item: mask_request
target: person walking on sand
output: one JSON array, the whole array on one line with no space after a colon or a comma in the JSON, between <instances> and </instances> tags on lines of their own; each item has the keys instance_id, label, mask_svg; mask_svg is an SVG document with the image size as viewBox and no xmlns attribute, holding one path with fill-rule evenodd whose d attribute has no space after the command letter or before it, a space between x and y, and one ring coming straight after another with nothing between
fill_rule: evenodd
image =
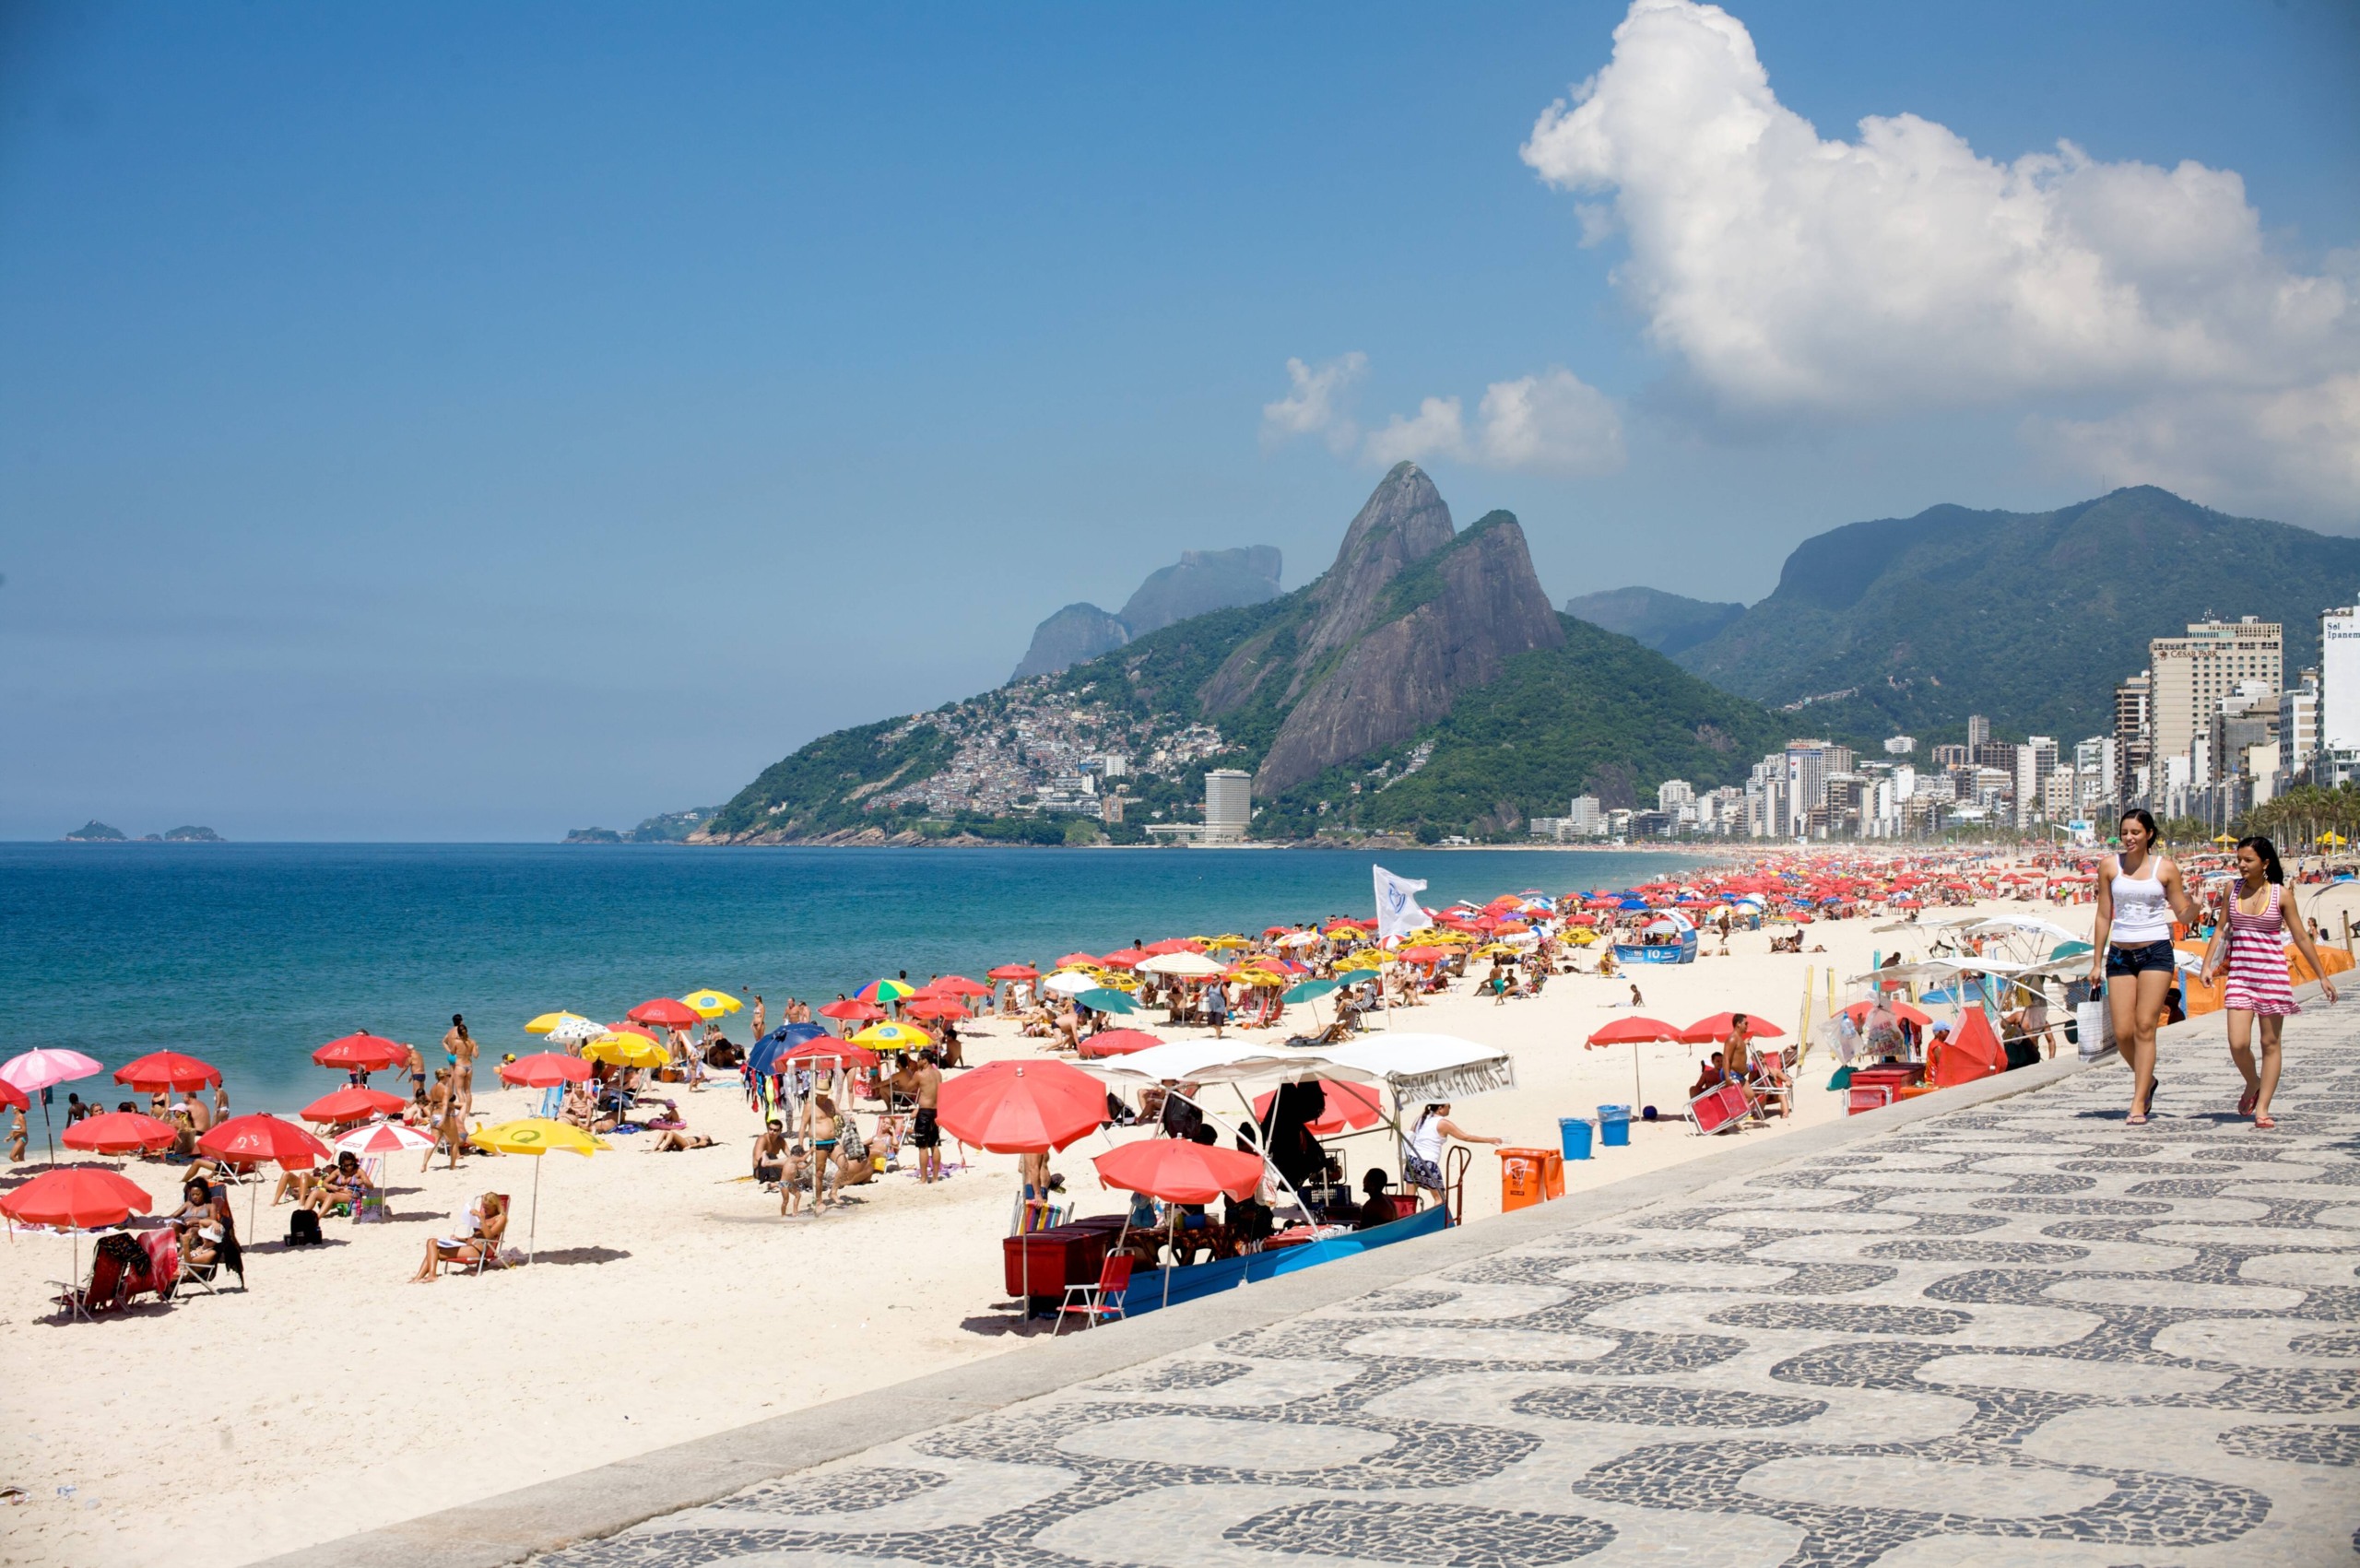
<instances>
[{"instance_id":1,"label":"person walking on sand","mask_svg":"<svg viewBox=\"0 0 2360 1568\"><path fill-rule=\"evenodd\" d=\"M916 1102L909 1141L918 1153L918 1173L921 1183L930 1185L942 1179L941 1136L938 1121L938 1102L943 1074L926 1054L921 1052L912 1055L907 1066L914 1081L911 1091Z\"/></svg>"},{"instance_id":2,"label":"person walking on sand","mask_svg":"<svg viewBox=\"0 0 2360 1568\"><path fill-rule=\"evenodd\" d=\"M463 1121L472 1115L472 1077L478 1048L468 1031L462 1015L454 1013L451 1027L442 1042L449 1056L457 1112Z\"/></svg>"},{"instance_id":3,"label":"person walking on sand","mask_svg":"<svg viewBox=\"0 0 2360 1568\"><path fill-rule=\"evenodd\" d=\"M1222 1038L1229 1015L1229 1008L1225 984L1216 981L1208 985L1205 994L1205 1010L1207 1019L1217 1039Z\"/></svg>"},{"instance_id":4,"label":"person walking on sand","mask_svg":"<svg viewBox=\"0 0 2360 1568\"><path fill-rule=\"evenodd\" d=\"M757 1043L764 1036L765 1012L764 1000L760 994L755 994L751 1013L752 1038Z\"/></svg>"},{"instance_id":5,"label":"person walking on sand","mask_svg":"<svg viewBox=\"0 0 2360 1568\"><path fill-rule=\"evenodd\" d=\"M2151 813L2135 808L2119 819L2119 853L2104 858L2098 869L2090 980L2105 986L2118 1050L2133 1070L2133 1095L2127 1126L2146 1125L2155 1091L2155 1034L2174 977L2173 918L2195 926L2201 917L2175 861L2160 853L2159 834Z\"/></svg>"},{"instance_id":6,"label":"person walking on sand","mask_svg":"<svg viewBox=\"0 0 2360 1568\"><path fill-rule=\"evenodd\" d=\"M2221 914L2200 976L2208 985L2225 965L2228 978L2224 999L2230 1055L2247 1086L2236 1111L2251 1115L2257 1130L2275 1129L2270 1105L2281 1077L2283 1020L2300 1010L2293 996L2283 939L2289 936L2320 981L2323 997L2331 1005L2337 998L2337 987L2325 973L2309 930L2296 909L2293 889L2286 886L2279 854L2268 837L2248 836L2235 845L2237 879L2224 892ZM2251 1043L2257 1019L2260 1027L2260 1060L2257 1065Z\"/></svg>"},{"instance_id":7,"label":"person walking on sand","mask_svg":"<svg viewBox=\"0 0 2360 1568\"><path fill-rule=\"evenodd\" d=\"M461 1146L466 1136L464 1125L455 1107L455 1092L452 1087L450 1067L437 1069L433 1085L428 1095L428 1121L437 1143L430 1147L421 1165L421 1174L428 1169L438 1148L447 1144L450 1152L447 1169L455 1171L458 1167Z\"/></svg>"}]
</instances>

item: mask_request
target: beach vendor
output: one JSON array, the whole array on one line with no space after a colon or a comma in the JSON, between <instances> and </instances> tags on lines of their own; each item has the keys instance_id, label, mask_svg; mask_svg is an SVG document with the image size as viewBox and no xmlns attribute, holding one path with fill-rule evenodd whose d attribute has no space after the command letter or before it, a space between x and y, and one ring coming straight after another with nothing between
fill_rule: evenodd
<instances>
[{"instance_id":1,"label":"beach vendor","mask_svg":"<svg viewBox=\"0 0 2360 1568\"><path fill-rule=\"evenodd\" d=\"M1466 1132L1448 1118L1452 1106L1447 1102L1429 1102L1425 1107L1402 1145L1403 1186L1422 1189L1434 1195L1436 1203L1445 1202L1445 1180L1442 1167L1446 1139L1498 1146L1502 1138Z\"/></svg>"}]
</instances>

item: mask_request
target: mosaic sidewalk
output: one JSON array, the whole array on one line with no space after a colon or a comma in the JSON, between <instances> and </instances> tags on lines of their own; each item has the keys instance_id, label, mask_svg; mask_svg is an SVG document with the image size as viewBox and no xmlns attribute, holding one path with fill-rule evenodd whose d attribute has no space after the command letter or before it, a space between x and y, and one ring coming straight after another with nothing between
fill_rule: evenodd
<instances>
[{"instance_id":1,"label":"mosaic sidewalk","mask_svg":"<svg viewBox=\"0 0 2360 1568\"><path fill-rule=\"evenodd\" d=\"M2126 1075L2101 1069L1764 1170L1680 1203L1582 1224L1520 1246L989 1414L535 1560L551 1568L738 1565L1261 1568L1279 1561L1509 1568L1552 1563L2121 1565L2352 1562L2360 1538L2360 1055L2349 1005L2295 1020L2274 1135L2230 1116L2238 1086L2215 1031L2167 1044L2156 1122L2125 1127Z\"/></svg>"}]
</instances>

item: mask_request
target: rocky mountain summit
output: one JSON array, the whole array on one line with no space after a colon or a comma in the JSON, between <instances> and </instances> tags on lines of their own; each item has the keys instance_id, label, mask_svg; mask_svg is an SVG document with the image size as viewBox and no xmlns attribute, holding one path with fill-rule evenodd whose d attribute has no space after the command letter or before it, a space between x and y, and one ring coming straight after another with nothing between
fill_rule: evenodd
<instances>
[{"instance_id":1,"label":"rocky mountain summit","mask_svg":"<svg viewBox=\"0 0 2360 1568\"><path fill-rule=\"evenodd\" d=\"M1068 605L1039 624L1027 653L1011 678L1011 682L1053 674L1108 653L1172 624L1217 610L1258 604L1279 596L1282 557L1275 547L1257 546L1230 549L1184 551L1180 561L1151 573L1115 614L1084 601Z\"/></svg>"},{"instance_id":2,"label":"rocky mountain summit","mask_svg":"<svg viewBox=\"0 0 2360 1568\"><path fill-rule=\"evenodd\" d=\"M1388 472L1352 520L1329 570L1294 592L1184 618L1055 673L1027 677L962 702L822 736L765 771L690 840L696 843L1139 842L1151 824L1196 819L1208 768L1238 768L1253 773L1257 836L1293 838L1465 829L1493 836L1516 834L1528 815L1557 813L1581 789L1622 796L1675 775L1705 786L1737 777L1773 738L1769 714L1706 685L1636 643L1555 613L1537 580L1521 525L1507 512L1492 512L1461 531L1428 475L1406 463Z\"/></svg>"}]
</instances>

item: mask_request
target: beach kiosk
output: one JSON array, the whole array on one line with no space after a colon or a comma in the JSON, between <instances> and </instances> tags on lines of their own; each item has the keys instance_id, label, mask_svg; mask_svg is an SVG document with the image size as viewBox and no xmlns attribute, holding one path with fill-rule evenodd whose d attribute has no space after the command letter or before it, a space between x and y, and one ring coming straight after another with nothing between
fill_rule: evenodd
<instances>
[{"instance_id":1,"label":"beach kiosk","mask_svg":"<svg viewBox=\"0 0 2360 1568\"><path fill-rule=\"evenodd\" d=\"M1613 949L1617 964L1682 964L1695 961L1698 947L1698 933L1693 924L1677 910L1665 910L1646 921L1636 934L1638 940L1616 940Z\"/></svg>"},{"instance_id":2,"label":"beach kiosk","mask_svg":"<svg viewBox=\"0 0 2360 1568\"><path fill-rule=\"evenodd\" d=\"M1209 1122L1223 1120L1223 1092L1234 1099L1236 1122L1255 1122L1248 1086L1322 1080L1379 1086L1392 1101L1388 1113L1368 1131L1399 1139L1405 1132L1403 1113L1433 1101L1447 1102L1515 1086L1514 1061L1505 1052L1450 1035L1404 1032L1380 1035L1329 1047L1293 1048L1238 1040L1177 1042L1082 1067L1114 1085L1135 1088L1180 1081L1197 1082ZM1291 1239L1275 1238L1263 1251L1234 1257L1133 1273L1126 1306L1129 1316L1443 1230L1451 1221L1447 1208L1437 1204L1386 1224L1362 1231L1306 1224Z\"/></svg>"}]
</instances>

